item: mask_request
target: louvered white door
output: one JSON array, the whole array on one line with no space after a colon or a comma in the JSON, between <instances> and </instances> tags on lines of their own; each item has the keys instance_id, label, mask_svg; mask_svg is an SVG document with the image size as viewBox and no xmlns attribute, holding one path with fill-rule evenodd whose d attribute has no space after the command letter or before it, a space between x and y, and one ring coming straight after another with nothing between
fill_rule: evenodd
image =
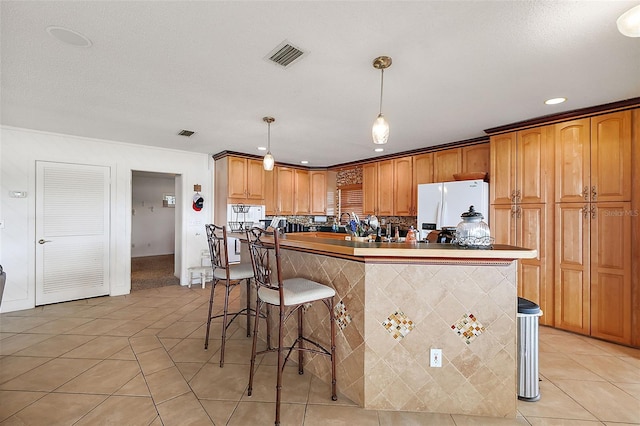
<instances>
[{"instance_id":1,"label":"louvered white door","mask_svg":"<svg viewBox=\"0 0 640 426\"><path fill-rule=\"evenodd\" d=\"M36 189L36 305L40 305L109 294L109 251L110 171L109 167L47 162L37 162Z\"/></svg>"}]
</instances>

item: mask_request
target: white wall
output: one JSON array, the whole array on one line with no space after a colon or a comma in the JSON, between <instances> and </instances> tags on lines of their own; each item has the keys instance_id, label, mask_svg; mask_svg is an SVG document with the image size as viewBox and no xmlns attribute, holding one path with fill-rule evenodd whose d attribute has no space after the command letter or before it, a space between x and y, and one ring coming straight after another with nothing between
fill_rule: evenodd
<instances>
[{"instance_id":1,"label":"white wall","mask_svg":"<svg viewBox=\"0 0 640 426\"><path fill-rule=\"evenodd\" d=\"M170 254L174 253L175 229L175 208L163 207L163 194L175 194L175 178L161 175L152 176L147 174L143 175L134 172L132 182L132 226L131 253L132 257L138 257Z\"/></svg>"},{"instance_id":2,"label":"white wall","mask_svg":"<svg viewBox=\"0 0 640 426\"><path fill-rule=\"evenodd\" d=\"M0 126L0 220L4 220L5 228L0 230L0 261L8 275L0 312L4 312L32 308L35 304L35 246L37 237L35 233L36 161L47 161L108 166L111 170L111 194L110 295L129 294L130 288L132 170L169 173L181 175L176 181L176 196L180 197L175 212L176 218L182 226L175 236L176 258L180 265L181 284L187 284L186 267L200 263L200 251L207 247L203 224L212 222L213 213L213 164L209 155L100 140ZM204 207L199 213L192 209L193 184L200 184L205 201ZM27 198L9 198L9 190L27 191Z\"/></svg>"}]
</instances>

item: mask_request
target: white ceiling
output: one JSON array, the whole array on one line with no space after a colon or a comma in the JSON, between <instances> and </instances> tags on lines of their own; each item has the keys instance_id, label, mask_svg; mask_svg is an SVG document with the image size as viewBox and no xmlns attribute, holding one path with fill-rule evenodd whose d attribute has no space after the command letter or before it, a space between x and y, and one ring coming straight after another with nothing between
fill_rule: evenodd
<instances>
[{"instance_id":1,"label":"white ceiling","mask_svg":"<svg viewBox=\"0 0 640 426\"><path fill-rule=\"evenodd\" d=\"M205 153L227 150L263 155L256 146L266 145L267 125L261 120L266 114L277 118L271 129L272 152L277 161L291 163L309 160L309 166L325 166L374 157L370 128L379 110L380 72L372 67L372 59L383 54L393 57L393 65L385 72L383 112L391 124L390 138L383 155L482 136L485 129L529 118L640 96L640 38L627 38L617 31L615 19L639 1L175 1L1 1L1 121L3 125ZM264 57L284 39L309 53L286 70L266 61ZM67 45L47 34L47 26L62 26L86 35L94 43L89 49ZM569 98L565 104L546 106L542 101L559 95ZM198 132L191 139L176 135L182 128Z\"/></svg>"}]
</instances>

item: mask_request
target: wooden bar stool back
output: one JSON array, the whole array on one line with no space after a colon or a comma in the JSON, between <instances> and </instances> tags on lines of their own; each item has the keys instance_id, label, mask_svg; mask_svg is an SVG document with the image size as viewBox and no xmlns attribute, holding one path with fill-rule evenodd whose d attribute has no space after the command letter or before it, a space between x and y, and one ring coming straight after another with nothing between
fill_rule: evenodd
<instances>
[{"instance_id":1,"label":"wooden bar stool back","mask_svg":"<svg viewBox=\"0 0 640 426\"><path fill-rule=\"evenodd\" d=\"M213 274L209 305L207 325L204 349L208 349L211 321L216 318L223 317L220 356L220 367L224 366L224 355L227 329L239 315L246 315L247 337L250 337L250 320L251 310L250 306L251 280L254 276L253 268L251 263L229 264L228 259L227 232L225 226L217 226L213 224L206 224L206 229ZM244 280L246 284L246 306L237 312L229 313L229 299L231 290ZM220 284L225 286L225 297L222 314L212 316L215 288Z\"/></svg>"},{"instance_id":2,"label":"wooden bar stool back","mask_svg":"<svg viewBox=\"0 0 640 426\"><path fill-rule=\"evenodd\" d=\"M331 363L332 391L331 400L337 400L336 387L335 342L334 300L335 290L325 285L303 278L282 279L279 233L277 229L273 232L268 232L256 227L246 231L257 288L256 313L261 313L262 308L272 306L279 310L278 331L278 346L272 349L268 343L266 350L257 352L258 319L269 314L260 314L255 316L248 394L251 397L255 366L256 355L277 351L278 364L277 370L275 426L280 424L280 409L283 369L292 351L298 351L298 373L303 374L305 352L328 356ZM330 350L318 343L303 336L303 315L305 306L319 300L328 308L330 321ZM292 344L285 347L283 340L286 322L294 313L297 318L297 337Z\"/></svg>"}]
</instances>

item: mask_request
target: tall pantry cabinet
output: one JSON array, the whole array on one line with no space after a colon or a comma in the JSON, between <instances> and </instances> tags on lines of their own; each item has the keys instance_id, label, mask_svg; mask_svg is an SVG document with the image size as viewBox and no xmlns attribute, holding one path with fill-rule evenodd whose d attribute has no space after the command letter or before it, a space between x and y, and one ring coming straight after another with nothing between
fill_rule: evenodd
<instances>
[{"instance_id":1,"label":"tall pantry cabinet","mask_svg":"<svg viewBox=\"0 0 640 426\"><path fill-rule=\"evenodd\" d=\"M533 259L523 259L518 262L518 295L537 303L543 311L540 324L554 325L553 249L553 126L546 126L496 135L490 137L490 192L491 196L490 217L490 228L496 243L514 245L537 250L537 257Z\"/></svg>"},{"instance_id":2,"label":"tall pantry cabinet","mask_svg":"<svg viewBox=\"0 0 640 426\"><path fill-rule=\"evenodd\" d=\"M622 111L555 124L555 261L555 327L624 344L631 344L631 302L632 218L637 220L631 207L632 179L631 111Z\"/></svg>"}]
</instances>

